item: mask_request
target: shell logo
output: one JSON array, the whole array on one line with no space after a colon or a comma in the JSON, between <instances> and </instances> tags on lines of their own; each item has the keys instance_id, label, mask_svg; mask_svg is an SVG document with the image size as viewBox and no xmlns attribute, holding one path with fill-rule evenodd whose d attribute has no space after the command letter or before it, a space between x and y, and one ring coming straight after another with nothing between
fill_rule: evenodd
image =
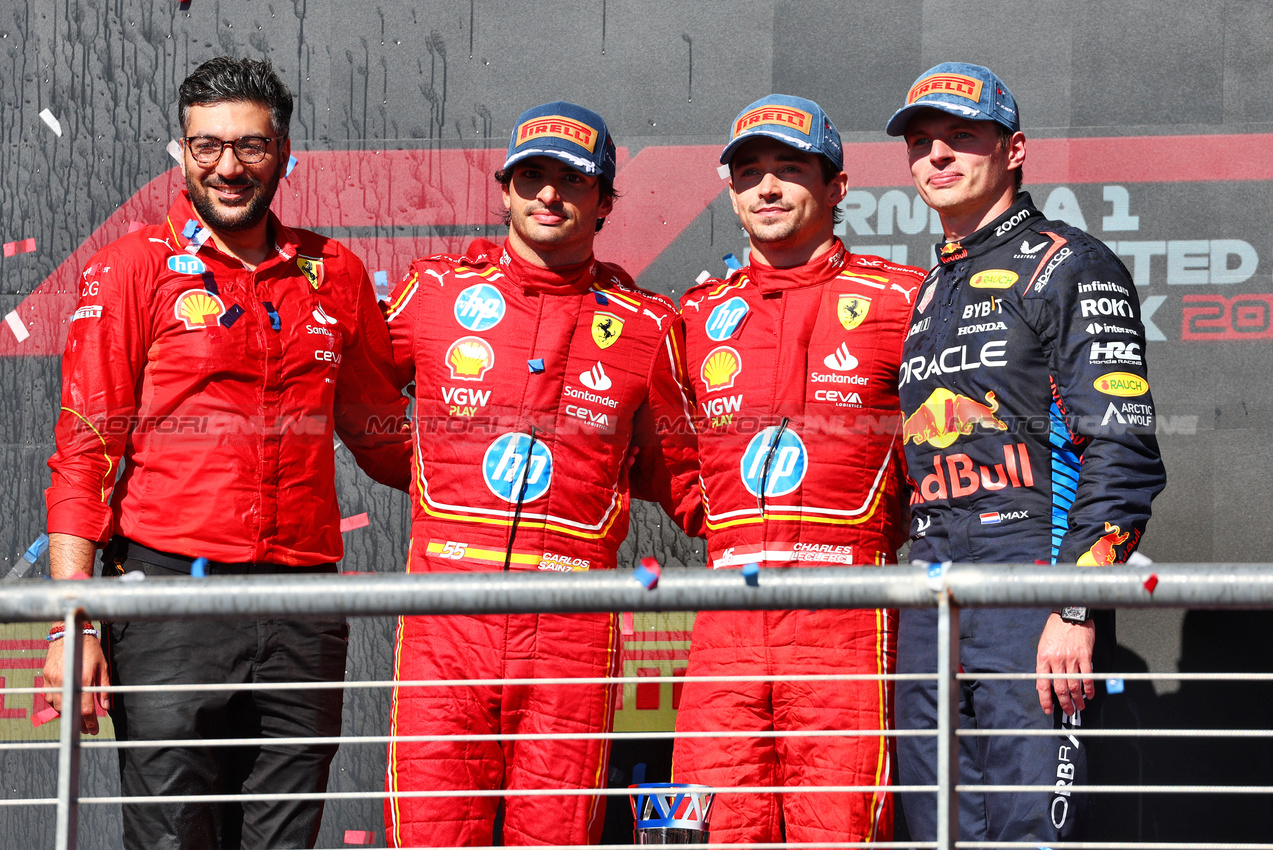
<instances>
[{"instance_id":1,"label":"shell logo","mask_svg":"<svg viewBox=\"0 0 1273 850\"><path fill-rule=\"evenodd\" d=\"M700 376L708 392L730 388L741 370L741 358L737 351L728 346L720 346L709 353L701 368Z\"/></svg>"},{"instance_id":2,"label":"shell logo","mask_svg":"<svg viewBox=\"0 0 1273 850\"><path fill-rule=\"evenodd\" d=\"M174 309L175 317L183 322L187 330L203 329L213 325L225 311L224 305L218 296L203 289L193 289L185 291L177 298Z\"/></svg>"},{"instance_id":3,"label":"shell logo","mask_svg":"<svg viewBox=\"0 0 1273 850\"><path fill-rule=\"evenodd\" d=\"M452 343L447 352L446 359L452 380L481 381L488 370L494 366L494 352L491 346L482 338L474 336L465 336Z\"/></svg>"}]
</instances>

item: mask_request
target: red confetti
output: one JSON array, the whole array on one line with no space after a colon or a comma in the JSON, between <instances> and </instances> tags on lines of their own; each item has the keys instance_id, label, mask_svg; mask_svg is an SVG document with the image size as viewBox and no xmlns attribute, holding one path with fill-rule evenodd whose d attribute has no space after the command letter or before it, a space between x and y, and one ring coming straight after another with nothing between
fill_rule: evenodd
<instances>
[{"instance_id":1,"label":"red confetti","mask_svg":"<svg viewBox=\"0 0 1273 850\"><path fill-rule=\"evenodd\" d=\"M363 513L343 518L340 523L340 531L342 534L352 530L368 526L369 522L368 513Z\"/></svg>"},{"instance_id":2,"label":"red confetti","mask_svg":"<svg viewBox=\"0 0 1273 850\"><path fill-rule=\"evenodd\" d=\"M33 727L38 727L51 720L60 716L59 712L51 706L49 706L32 716L31 720Z\"/></svg>"},{"instance_id":3,"label":"red confetti","mask_svg":"<svg viewBox=\"0 0 1273 850\"><path fill-rule=\"evenodd\" d=\"M92 577L82 571L78 571L69 577L70 580L86 580Z\"/></svg>"},{"instance_id":4,"label":"red confetti","mask_svg":"<svg viewBox=\"0 0 1273 850\"><path fill-rule=\"evenodd\" d=\"M36 243L34 238L29 238L24 240L4 243L3 248L3 255L6 257L11 257L17 254L32 252L36 250Z\"/></svg>"},{"instance_id":5,"label":"red confetti","mask_svg":"<svg viewBox=\"0 0 1273 850\"><path fill-rule=\"evenodd\" d=\"M1156 574L1151 574L1144 583L1144 586L1149 593L1153 593L1158 583L1158 579Z\"/></svg>"},{"instance_id":6,"label":"red confetti","mask_svg":"<svg viewBox=\"0 0 1273 850\"><path fill-rule=\"evenodd\" d=\"M128 233L132 233L145 227L145 223L138 221L130 221L128 225Z\"/></svg>"},{"instance_id":7,"label":"red confetti","mask_svg":"<svg viewBox=\"0 0 1273 850\"><path fill-rule=\"evenodd\" d=\"M621 635L630 636L634 635L634 617L633 612L623 612L621 616Z\"/></svg>"},{"instance_id":8,"label":"red confetti","mask_svg":"<svg viewBox=\"0 0 1273 850\"><path fill-rule=\"evenodd\" d=\"M369 831L351 830L346 830L344 834L344 843L348 845L355 845L360 846L371 845L373 842L373 833Z\"/></svg>"}]
</instances>

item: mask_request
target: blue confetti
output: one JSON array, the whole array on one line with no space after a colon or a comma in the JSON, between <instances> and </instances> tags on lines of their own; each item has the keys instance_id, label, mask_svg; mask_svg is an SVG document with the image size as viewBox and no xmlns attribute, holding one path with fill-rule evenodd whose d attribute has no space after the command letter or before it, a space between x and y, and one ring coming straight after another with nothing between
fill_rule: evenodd
<instances>
[{"instance_id":1,"label":"blue confetti","mask_svg":"<svg viewBox=\"0 0 1273 850\"><path fill-rule=\"evenodd\" d=\"M298 162L297 158L293 155L290 155L288 164L285 173L284 177L290 177L290 175L296 166Z\"/></svg>"},{"instance_id":2,"label":"blue confetti","mask_svg":"<svg viewBox=\"0 0 1273 850\"><path fill-rule=\"evenodd\" d=\"M189 219L184 226L182 233L186 239L192 239L199 229L199 225L196 219Z\"/></svg>"},{"instance_id":3,"label":"blue confetti","mask_svg":"<svg viewBox=\"0 0 1273 850\"><path fill-rule=\"evenodd\" d=\"M227 329L231 327L245 312L242 307L237 304L232 304L218 320L221 325Z\"/></svg>"},{"instance_id":4,"label":"blue confetti","mask_svg":"<svg viewBox=\"0 0 1273 850\"><path fill-rule=\"evenodd\" d=\"M261 301L262 305L266 308L268 316L270 320L272 329L277 332L281 329L281 320L278 312L272 303L267 301Z\"/></svg>"},{"instance_id":5,"label":"blue confetti","mask_svg":"<svg viewBox=\"0 0 1273 850\"><path fill-rule=\"evenodd\" d=\"M1106 694L1116 694L1123 693L1125 689L1125 681L1120 678L1109 678L1105 680Z\"/></svg>"},{"instance_id":6,"label":"blue confetti","mask_svg":"<svg viewBox=\"0 0 1273 850\"><path fill-rule=\"evenodd\" d=\"M544 360L541 358L527 360L530 373L542 373L545 369Z\"/></svg>"},{"instance_id":7,"label":"blue confetti","mask_svg":"<svg viewBox=\"0 0 1273 850\"><path fill-rule=\"evenodd\" d=\"M387 298L390 294L389 289L388 272L383 270L374 271L373 277L375 290L378 298Z\"/></svg>"},{"instance_id":8,"label":"blue confetti","mask_svg":"<svg viewBox=\"0 0 1273 850\"><path fill-rule=\"evenodd\" d=\"M748 586L759 587L759 567L758 563L750 563L743 566L742 572L745 582Z\"/></svg>"},{"instance_id":9,"label":"blue confetti","mask_svg":"<svg viewBox=\"0 0 1273 850\"><path fill-rule=\"evenodd\" d=\"M722 258L731 272L736 271L742 268L742 264L733 253L728 253Z\"/></svg>"},{"instance_id":10,"label":"blue confetti","mask_svg":"<svg viewBox=\"0 0 1273 850\"><path fill-rule=\"evenodd\" d=\"M49 538L47 533L42 533L30 546L24 554L23 559L33 565L47 549Z\"/></svg>"},{"instance_id":11,"label":"blue confetti","mask_svg":"<svg viewBox=\"0 0 1273 850\"><path fill-rule=\"evenodd\" d=\"M603 294L594 290L593 294L597 304L603 306L608 305L608 298Z\"/></svg>"},{"instance_id":12,"label":"blue confetti","mask_svg":"<svg viewBox=\"0 0 1273 850\"><path fill-rule=\"evenodd\" d=\"M632 778L633 784L639 785L645 783L646 767L646 763L637 763L633 769Z\"/></svg>"},{"instance_id":13,"label":"blue confetti","mask_svg":"<svg viewBox=\"0 0 1273 850\"><path fill-rule=\"evenodd\" d=\"M191 577L200 578L206 577L206 569L209 563L208 558L200 556L194 559L191 565Z\"/></svg>"},{"instance_id":14,"label":"blue confetti","mask_svg":"<svg viewBox=\"0 0 1273 850\"><path fill-rule=\"evenodd\" d=\"M634 571L634 577L638 581L648 590L656 589L659 578L659 573L654 570L648 569L643 565L638 565ZM657 571L657 564L655 568Z\"/></svg>"}]
</instances>

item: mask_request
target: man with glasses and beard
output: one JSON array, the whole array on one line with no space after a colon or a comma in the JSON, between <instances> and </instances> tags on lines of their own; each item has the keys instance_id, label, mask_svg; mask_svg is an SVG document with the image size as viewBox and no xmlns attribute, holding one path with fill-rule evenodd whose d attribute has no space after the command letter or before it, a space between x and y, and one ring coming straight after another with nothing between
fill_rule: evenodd
<instances>
[{"instance_id":1,"label":"man with glasses and beard","mask_svg":"<svg viewBox=\"0 0 1273 850\"><path fill-rule=\"evenodd\" d=\"M390 342L363 264L343 246L316 234L286 227L268 210L290 157L291 94L268 62L219 58L202 65L180 85L182 166L187 184L163 222L126 235L95 254L84 271L63 361L63 395L47 502L52 578L92 573L96 549L103 547L103 575L142 575L335 573L343 552L334 479L333 433L341 437L365 472L383 484L407 488L410 440L402 427L407 402L389 380ZM120 741L340 735L342 691L182 691L170 686L210 683L340 682L344 676L347 630L341 619L319 621L129 621L83 627L83 685L153 685L155 692L102 695ZM120 749L121 793L126 796L323 792L335 744L309 746ZM292 800L230 804L178 803L123 806L126 848L312 847L318 833L323 801ZM63 623L50 630L44 681L57 689L63 678ZM91 734L98 730L93 694L66 718ZM60 691L46 696L61 711Z\"/></svg>"}]
</instances>

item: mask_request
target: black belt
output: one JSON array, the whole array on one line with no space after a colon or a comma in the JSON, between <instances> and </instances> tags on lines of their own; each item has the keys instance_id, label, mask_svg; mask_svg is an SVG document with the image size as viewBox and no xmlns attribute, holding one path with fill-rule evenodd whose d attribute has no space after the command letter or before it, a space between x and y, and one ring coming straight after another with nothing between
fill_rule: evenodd
<instances>
[{"instance_id":1,"label":"black belt","mask_svg":"<svg viewBox=\"0 0 1273 850\"><path fill-rule=\"evenodd\" d=\"M123 561L131 559L189 575L195 558L182 555L163 552L152 549L122 536L117 535L108 543L103 552L104 574L121 574ZM270 563L226 563L209 561L204 569L205 575L294 574L334 574L339 572L337 563L302 566L281 565Z\"/></svg>"}]
</instances>

